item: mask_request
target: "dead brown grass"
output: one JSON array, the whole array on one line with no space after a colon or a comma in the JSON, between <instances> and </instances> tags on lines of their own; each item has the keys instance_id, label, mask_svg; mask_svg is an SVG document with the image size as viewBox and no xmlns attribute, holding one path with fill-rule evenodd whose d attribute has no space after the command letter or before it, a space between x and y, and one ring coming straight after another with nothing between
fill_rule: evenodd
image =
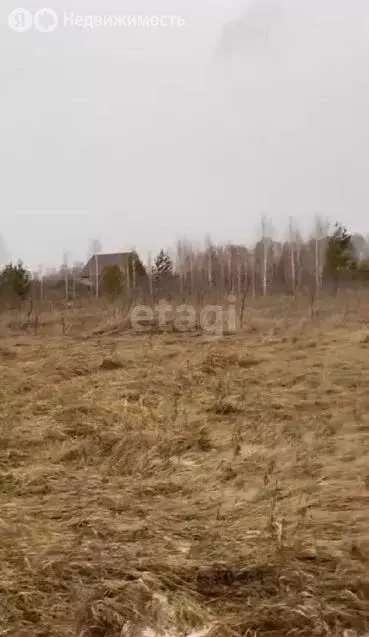
<instances>
[{"instance_id":1,"label":"dead brown grass","mask_svg":"<svg viewBox=\"0 0 369 637\"><path fill-rule=\"evenodd\" d=\"M112 637L149 634L148 629L173 635L209 625L213 636L321 636L364 635L369 629L369 405L368 329L362 316L352 315L293 320L257 313L251 318L244 332L210 343L194 335L175 334L138 336L124 330L119 334L92 326L87 317L67 318L65 335L58 329L59 318L39 322L53 327L38 334L4 325L0 356L0 635L19 637L38 636Z\"/></svg>"}]
</instances>

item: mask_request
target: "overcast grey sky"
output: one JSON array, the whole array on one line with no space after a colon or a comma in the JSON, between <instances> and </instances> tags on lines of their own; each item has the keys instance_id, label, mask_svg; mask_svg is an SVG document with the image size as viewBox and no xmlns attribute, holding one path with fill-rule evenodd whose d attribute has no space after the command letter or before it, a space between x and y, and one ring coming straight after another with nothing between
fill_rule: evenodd
<instances>
[{"instance_id":1,"label":"overcast grey sky","mask_svg":"<svg viewBox=\"0 0 369 637\"><path fill-rule=\"evenodd\" d=\"M0 11L0 71L2 79L0 125L2 175L0 193L0 230L11 258L21 258L29 265L58 265L67 249L71 260L84 259L91 239L99 238L105 251L127 250L135 246L143 256L175 243L182 235L200 241L207 232L217 241L247 242L255 238L261 214L269 215L275 227L283 232L292 214L304 229L311 225L315 214L338 219L356 231L369 231L369 0L239 0L84 0L44 2L2 0ZM113 27L88 30L62 25L64 11L86 16L90 14L178 15L186 20L183 27ZM33 12L45 6L58 11L59 24L55 31L16 33L8 27L8 12L21 5Z\"/></svg>"}]
</instances>

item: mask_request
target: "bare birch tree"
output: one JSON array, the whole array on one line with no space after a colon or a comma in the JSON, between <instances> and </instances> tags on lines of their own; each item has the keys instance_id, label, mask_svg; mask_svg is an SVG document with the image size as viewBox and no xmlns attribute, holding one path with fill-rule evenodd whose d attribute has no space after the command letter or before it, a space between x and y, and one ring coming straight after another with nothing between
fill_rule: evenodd
<instances>
[{"instance_id":1,"label":"bare birch tree","mask_svg":"<svg viewBox=\"0 0 369 637\"><path fill-rule=\"evenodd\" d=\"M93 274L95 282L95 294L97 299L99 296L99 264L98 257L102 250L102 246L99 239L95 239L90 243L90 248L91 256L95 256L94 263L94 272Z\"/></svg>"},{"instance_id":2,"label":"bare birch tree","mask_svg":"<svg viewBox=\"0 0 369 637\"><path fill-rule=\"evenodd\" d=\"M252 295L253 301L256 297L256 282L255 261L255 250L252 250L251 255L251 283Z\"/></svg>"},{"instance_id":3,"label":"bare birch tree","mask_svg":"<svg viewBox=\"0 0 369 637\"><path fill-rule=\"evenodd\" d=\"M289 241L290 263L291 286L291 290L294 295L296 288L296 267L295 256L296 252L295 235L294 222L290 216L289 223Z\"/></svg>"},{"instance_id":4,"label":"bare birch tree","mask_svg":"<svg viewBox=\"0 0 369 637\"><path fill-rule=\"evenodd\" d=\"M318 298L322 286L323 280L324 256L326 244L326 240L329 229L329 222L320 218L317 215L315 220L314 243L314 250L315 272L315 293Z\"/></svg>"},{"instance_id":5,"label":"bare birch tree","mask_svg":"<svg viewBox=\"0 0 369 637\"><path fill-rule=\"evenodd\" d=\"M153 265L152 256L151 252L148 253L147 262L147 271L149 287L149 291L150 299L151 303L153 303Z\"/></svg>"},{"instance_id":6,"label":"bare birch tree","mask_svg":"<svg viewBox=\"0 0 369 637\"><path fill-rule=\"evenodd\" d=\"M68 261L68 254L66 251L63 256L63 264L62 268L64 276L65 294L65 300L68 301L69 299L69 282Z\"/></svg>"},{"instance_id":7,"label":"bare birch tree","mask_svg":"<svg viewBox=\"0 0 369 637\"><path fill-rule=\"evenodd\" d=\"M261 222L262 236L263 255L262 278L262 288L264 298L267 294L267 283L268 283L267 279L268 273L268 259L270 247L270 237L268 233L269 227L268 221L265 216L262 216Z\"/></svg>"}]
</instances>

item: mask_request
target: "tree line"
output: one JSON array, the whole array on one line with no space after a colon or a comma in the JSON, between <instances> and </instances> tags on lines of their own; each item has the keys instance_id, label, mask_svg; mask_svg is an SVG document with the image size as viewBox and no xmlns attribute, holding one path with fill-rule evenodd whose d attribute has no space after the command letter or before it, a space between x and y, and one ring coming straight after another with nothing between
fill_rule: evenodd
<instances>
[{"instance_id":1,"label":"tree line","mask_svg":"<svg viewBox=\"0 0 369 637\"><path fill-rule=\"evenodd\" d=\"M369 243L360 235L353 235L342 225L337 222L330 233L323 232L322 225L318 226L314 237L304 242L299 233L290 225L289 238L283 242L274 241L267 231L267 225L264 221L262 228L262 237L252 248L233 244L215 246L208 237L203 247L197 249L187 242L179 242L174 256L162 249L153 261L149 258L145 268L140 269L147 274L137 280L137 287L152 297L164 295L201 296L207 293L218 293L248 294L253 297L275 293L294 293L300 290L318 291L324 287L336 292L340 285L369 282ZM41 277L28 271L22 261L5 265L0 272L0 298L21 299L44 294L45 288L56 295L76 298L90 293L80 282L78 268L69 269L65 265L51 277ZM124 274L118 265L110 265L103 269L99 283L99 295L114 297L133 291L127 289Z\"/></svg>"}]
</instances>

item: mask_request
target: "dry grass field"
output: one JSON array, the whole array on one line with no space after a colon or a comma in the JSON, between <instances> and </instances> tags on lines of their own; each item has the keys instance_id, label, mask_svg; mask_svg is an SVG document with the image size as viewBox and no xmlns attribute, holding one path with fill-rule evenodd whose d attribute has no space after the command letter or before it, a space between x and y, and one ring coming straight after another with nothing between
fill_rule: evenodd
<instances>
[{"instance_id":1,"label":"dry grass field","mask_svg":"<svg viewBox=\"0 0 369 637\"><path fill-rule=\"evenodd\" d=\"M215 636L363 636L369 628L369 304L357 311L323 311L312 319L305 313L278 315L259 310L248 311L244 330L207 342L200 334L158 333L139 335L102 320L76 313L67 315L62 333L59 317L41 319L37 333L8 318L2 319L0 349L0 635L19 637L96 637L184 635L196 629Z\"/></svg>"}]
</instances>

